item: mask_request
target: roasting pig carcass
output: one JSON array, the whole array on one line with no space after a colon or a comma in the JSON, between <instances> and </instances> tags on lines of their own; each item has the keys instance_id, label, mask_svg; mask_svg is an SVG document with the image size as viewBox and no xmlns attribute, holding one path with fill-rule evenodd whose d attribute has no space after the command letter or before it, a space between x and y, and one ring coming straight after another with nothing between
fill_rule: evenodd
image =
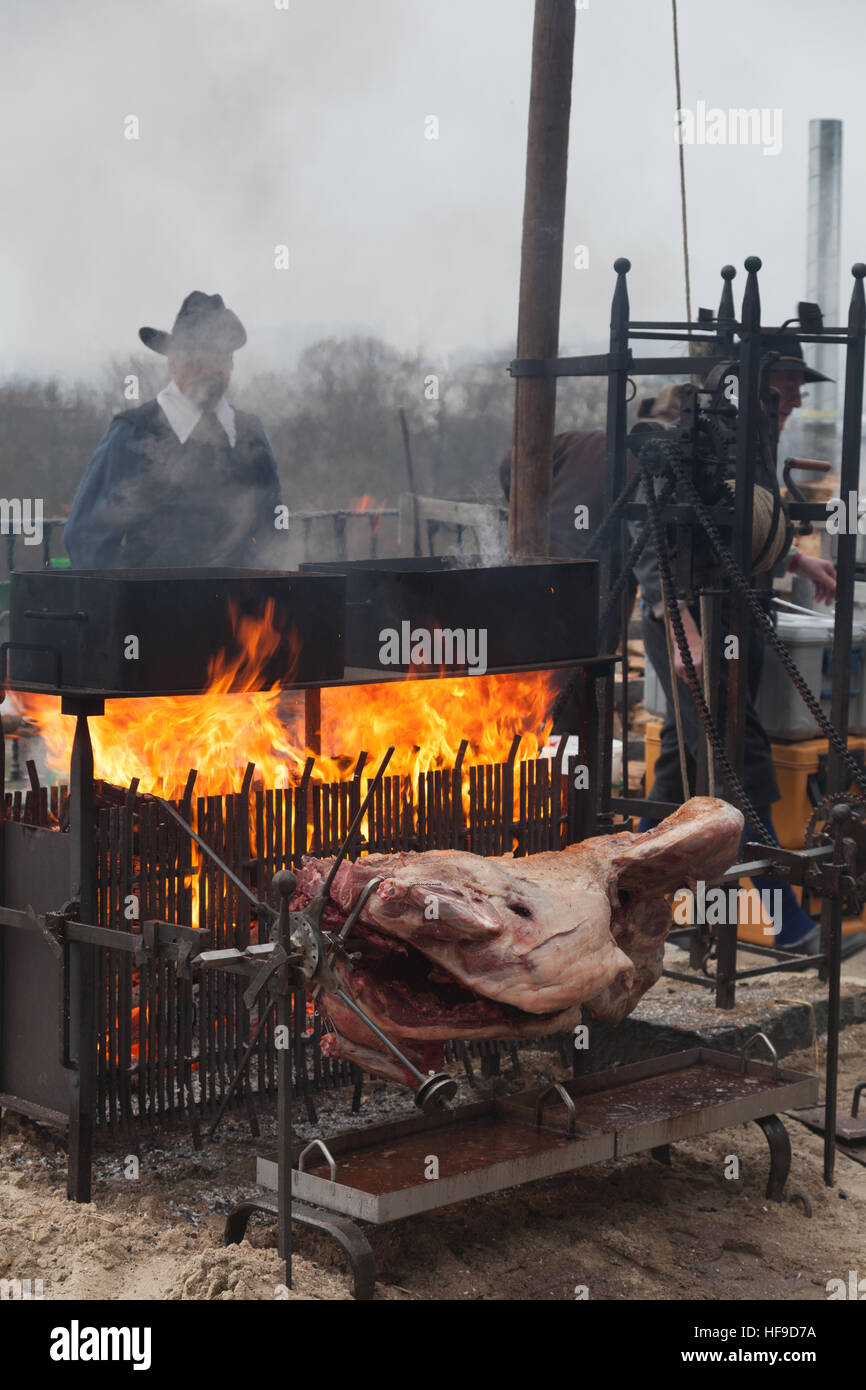
<instances>
[{"instance_id":1,"label":"roasting pig carcass","mask_svg":"<svg viewBox=\"0 0 866 1390\"><path fill-rule=\"evenodd\" d=\"M445 1039L531 1038L571 1029L580 1022L583 1004L599 1021L619 1023L660 976L671 911L665 895L717 878L737 857L744 819L738 810L716 798L694 798L655 828L643 834L627 832L597 837L563 849L516 859L510 855L487 857L453 850L370 855L338 867L321 921L325 930L339 930L370 878L383 877L368 898L345 947L357 957L350 963L338 955L333 968L341 986L422 1071L440 1070ZM412 1077L339 997L324 991L318 1005L332 1026L321 1041L325 1054L345 1057L369 1072L416 1085ZM303 863L292 907L302 908L320 892L333 861L308 858Z\"/></svg>"}]
</instances>

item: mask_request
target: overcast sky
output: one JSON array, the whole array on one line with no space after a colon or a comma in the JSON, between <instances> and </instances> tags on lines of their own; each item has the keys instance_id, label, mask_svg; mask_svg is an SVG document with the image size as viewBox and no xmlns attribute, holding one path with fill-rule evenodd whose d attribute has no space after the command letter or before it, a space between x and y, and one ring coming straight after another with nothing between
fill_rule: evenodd
<instances>
[{"instance_id":1,"label":"overcast sky","mask_svg":"<svg viewBox=\"0 0 866 1390\"><path fill-rule=\"evenodd\" d=\"M83 373L112 354L135 347L140 324L169 328L183 296L192 288L221 293L249 328L246 366L289 364L300 346L324 334L371 333L434 361L457 351L512 350L515 335L533 0L289 0L288 11L258 0L0 0L0 118L3 194L0 239L0 371ZM805 292L806 159L809 118L844 120L842 303L848 303L850 262L866 258L866 88L863 81L864 0L679 0L683 105L781 109L782 152L765 156L760 146L691 145L685 148L694 304L717 304L722 263L738 264L738 303L746 254L761 255L764 320L788 318ZM577 14L562 319L563 350L605 339L614 257L628 254L633 317L684 316L670 0L590 0ZM589 269L573 269L572 247L589 247ZM277 244L289 246L290 269L273 268ZM439 118L439 140L425 139L425 117ZM129 116L139 120L139 139L124 138Z\"/></svg>"}]
</instances>

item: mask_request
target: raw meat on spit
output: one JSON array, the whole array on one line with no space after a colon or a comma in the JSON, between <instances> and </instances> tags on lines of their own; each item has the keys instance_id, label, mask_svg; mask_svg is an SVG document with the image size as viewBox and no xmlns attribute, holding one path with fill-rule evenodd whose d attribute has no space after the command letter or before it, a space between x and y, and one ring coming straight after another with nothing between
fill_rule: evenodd
<instances>
[{"instance_id":1,"label":"raw meat on spit","mask_svg":"<svg viewBox=\"0 0 866 1390\"><path fill-rule=\"evenodd\" d=\"M717 878L737 857L743 825L741 812L717 798L693 798L653 829L643 834L625 832L597 837L563 849L516 859L512 856L484 857L458 850L373 854L338 867L321 921L324 929L338 932L370 879L383 878L368 896L346 945L355 959L338 958L333 968L340 985L423 1072L440 1069L445 1039L534 1038L570 1029L580 1022L583 1004L601 1022L619 1023L660 976L672 909L665 895ZM417 1082L338 996L323 990L317 1004L332 1025L321 1041L326 1054L343 1056L370 1072L416 1086ZM304 908L321 890L333 860L304 859L292 908Z\"/></svg>"}]
</instances>

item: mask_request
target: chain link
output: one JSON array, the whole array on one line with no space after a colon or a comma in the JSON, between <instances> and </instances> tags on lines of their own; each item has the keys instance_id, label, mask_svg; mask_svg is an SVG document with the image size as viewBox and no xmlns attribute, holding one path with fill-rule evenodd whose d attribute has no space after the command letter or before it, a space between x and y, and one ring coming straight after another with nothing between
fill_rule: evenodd
<instances>
[{"instance_id":1,"label":"chain link","mask_svg":"<svg viewBox=\"0 0 866 1390\"><path fill-rule=\"evenodd\" d=\"M699 716L722 773L732 800L739 808L765 845L775 848L777 843L764 826L731 763L705 701L691 656L677 600L661 521L659 500L655 495L653 476L648 463L642 459L641 464L646 481L648 516L662 580L662 587L666 609L682 660L687 682ZM671 446L659 445L673 464Z\"/></svg>"},{"instance_id":2,"label":"chain link","mask_svg":"<svg viewBox=\"0 0 866 1390\"><path fill-rule=\"evenodd\" d=\"M579 554L578 558L589 558L599 547L601 542L613 524L619 517L627 504L633 499L641 480L641 474L637 471L628 482L603 519L598 530L589 536Z\"/></svg>"},{"instance_id":3,"label":"chain link","mask_svg":"<svg viewBox=\"0 0 866 1390\"><path fill-rule=\"evenodd\" d=\"M632 546L629 555L610 592L608 600L599 622L599 640L603 650L608 626L614 613L615 607L635 566L643 553L649 538L649 529L644 527ZM672 478L667 481L662 497L658 500L660 507L664 508L672 497L676 481Z\"/></svg>"}]
</instances>

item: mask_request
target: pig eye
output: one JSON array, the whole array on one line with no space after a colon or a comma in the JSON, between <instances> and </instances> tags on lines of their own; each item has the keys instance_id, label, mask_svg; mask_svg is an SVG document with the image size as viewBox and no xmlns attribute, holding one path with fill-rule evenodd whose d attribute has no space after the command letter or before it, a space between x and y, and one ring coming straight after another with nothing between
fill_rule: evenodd
<instances>
[{"instance_id":1,"label":"pig eye","mask_svg":"<svg viewBox=\"0 0 866 1390\"><path fill-rule=\"evenodd\" d=\"M521 902L507 900L506 904L512 912L524 918L531 918L532 914L531 909Z\"/></svg>"}]
</instances>

